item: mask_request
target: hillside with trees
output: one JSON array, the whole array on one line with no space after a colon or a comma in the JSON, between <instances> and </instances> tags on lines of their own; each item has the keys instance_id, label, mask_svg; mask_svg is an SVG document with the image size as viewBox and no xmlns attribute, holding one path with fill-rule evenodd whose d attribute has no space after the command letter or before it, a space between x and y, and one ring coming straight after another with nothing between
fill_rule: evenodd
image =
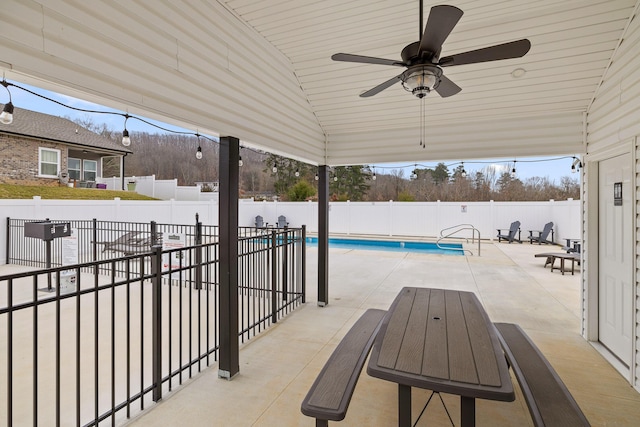
<instances>
[{"instance_id":1,"label":"hillside with trees","mask_svg":"<svg viewBox=\"0 0 640 427\"><path fill-rule=\"evenodd\" d=\"M506 172L499 173L490 167L468 172L461 164L450 170L443 162L432 168L415 168L408 177L402 169L393 169L386 173L375 173L370 166L364 165L335 167L330 169L329 186L331 199L341 201L437 201L525 201L576 199L580 198L580 185L577 179L565 175L558 184L546 177L534 177L523 180ZM125 175L130 176L155 175L157 179L177 179L180 185L193 185L197 182L214 182L218 180L218 144L206 138L180 134L161 134L142 132L131 132L131 149L135 153L125 158ZM317 167L291 159L246 148L241 148L240 197L253 197L258 200L273 199L297 201L315 199L317 195ZM99 134L118 140L121 138L121 131L114 131L86 119L75 122ZM195 154L199 145L202 149L203 159L197 159Z\"/></svg>"}]
</instances>

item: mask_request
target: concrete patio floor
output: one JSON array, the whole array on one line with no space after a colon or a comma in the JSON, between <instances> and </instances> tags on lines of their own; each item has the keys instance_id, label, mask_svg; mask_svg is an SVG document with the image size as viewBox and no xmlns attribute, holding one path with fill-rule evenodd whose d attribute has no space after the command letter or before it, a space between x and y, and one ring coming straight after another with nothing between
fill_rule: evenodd
<instances>
[{"instance_id":1,"label":"concrete patio floor","mask_svg":"<svg viewBox=\"0 0 640 427\"><path fill-rule=\"evenodd\" d=\"M543 267L544 258L533 258L536 253L561 250L537 245L482 242L482 256L429 255L361 250L330 249L330 304L322 309L316 305L317 266L315 249L308 249L308 303L260 336L242 347L240 353L240 374L231 381L218 379L215 365L163 399L160 403L130 421L127 425L136 427L168 425L203 426L314 426L314 420L301 414L300 404L317 374L341 338L366 308L387 308L403 286L437 287L472 291L476 293L493 321L512 322L520 324L540 348L563 379L593 426L631 426L640 424L640 395L580 334L580 276ZM368 376L364 369L346 417L341 426L391 426L397 424L397 388L394 384ZM510 403L477 400L476 417L478 426L532 426L525 403L516 384L516 401ZM428 407L418 426L451 425L441 403L436 398ZM459 426L459 400L458 396L442 395L455 424ZM429 391L413 390L414 420L429 396Z\"/></svg>"}]
</instances>

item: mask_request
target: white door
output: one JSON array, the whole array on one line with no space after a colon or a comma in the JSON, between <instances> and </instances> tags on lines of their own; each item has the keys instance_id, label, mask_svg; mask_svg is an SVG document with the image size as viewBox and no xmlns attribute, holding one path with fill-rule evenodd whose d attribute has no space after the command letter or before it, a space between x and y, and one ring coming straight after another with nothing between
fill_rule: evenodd
<instances>
[{"instance_id":1,"label":"white door","mask_svg":"<svg viewBox=\"0 0 640 427\"><path fill-rule=\"evenodd\" d=\"M632 240L633 236L632 207L632 162L630 154L626 154L599 162L599 333L599 341L627 366L630 366L632 358L632 325L633 319L632 306ZM621 185L621 200L615 193L620 191Z\"/></svg>"}]
</instances>

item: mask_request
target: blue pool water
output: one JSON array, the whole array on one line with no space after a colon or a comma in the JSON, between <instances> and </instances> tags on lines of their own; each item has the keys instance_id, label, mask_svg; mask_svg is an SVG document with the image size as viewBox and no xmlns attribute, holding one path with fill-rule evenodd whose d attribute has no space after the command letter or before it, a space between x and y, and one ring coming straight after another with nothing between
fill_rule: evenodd
<instances>
[{"instance_id":1,"label":"blue pool water","mask_svg":"<svg viewBox=\"0 0 640 427\"><path fill-rule=\"evenodd\" d=\"M450 249L441 249L435 243L427 242L394 241L380 240L364 240L336 238L329 238L329 247L333 248L367 250L379 250L401 252L412 252L432 254L463 255L462 244L450 243L441 243L440 246ZM317 237L307 237L307 245L317 246Z\"/></svg>"}]
</instances>

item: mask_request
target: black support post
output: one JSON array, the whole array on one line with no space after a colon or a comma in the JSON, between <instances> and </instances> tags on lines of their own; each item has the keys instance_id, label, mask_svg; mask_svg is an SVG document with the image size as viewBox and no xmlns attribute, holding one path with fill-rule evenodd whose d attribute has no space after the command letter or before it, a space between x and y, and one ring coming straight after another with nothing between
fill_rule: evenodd
<instances>
[{"instance_id":1,"label":"black support post","mask_svg":"<svg viewBox=\"0 0 640 427\"><path fill-rule=\"evenodd\" d=\"M220 355L218 377L228 379L233 378L239 371L238 282L238 202L239 180L239 139L232 137L220 137L219 164L219 177L220 181L219 194L219 214L220 284L219 291L220 313L219 325L220 331Z\"/></svg>"},{"instance_id":2,"label":"black support post","mask_svg":"<svg viewBox=\"0 0 640 427\"><path fill-rule=\"evenodd\" d=\"M11 225L10 227L11 222L11 218L7 216L6 229L6 234L7 238L6 239L6 257L4 261L0 263L5 264L9 264L9 261L11 257Z\"/></svg>"},{"instance_id":3,"label":"black support post","mask_svg":"<svg viewBox=\"0 0 640 427\"><path fill-rule=\"evenodd\" d=\"M318 275L318 306L326 306L328 303L328 263L329 259L328 254L329 222L329 190L328 167L325 165L320 165L318 173L319 178L318 183Z\"/></svg>"}]
</instances>

